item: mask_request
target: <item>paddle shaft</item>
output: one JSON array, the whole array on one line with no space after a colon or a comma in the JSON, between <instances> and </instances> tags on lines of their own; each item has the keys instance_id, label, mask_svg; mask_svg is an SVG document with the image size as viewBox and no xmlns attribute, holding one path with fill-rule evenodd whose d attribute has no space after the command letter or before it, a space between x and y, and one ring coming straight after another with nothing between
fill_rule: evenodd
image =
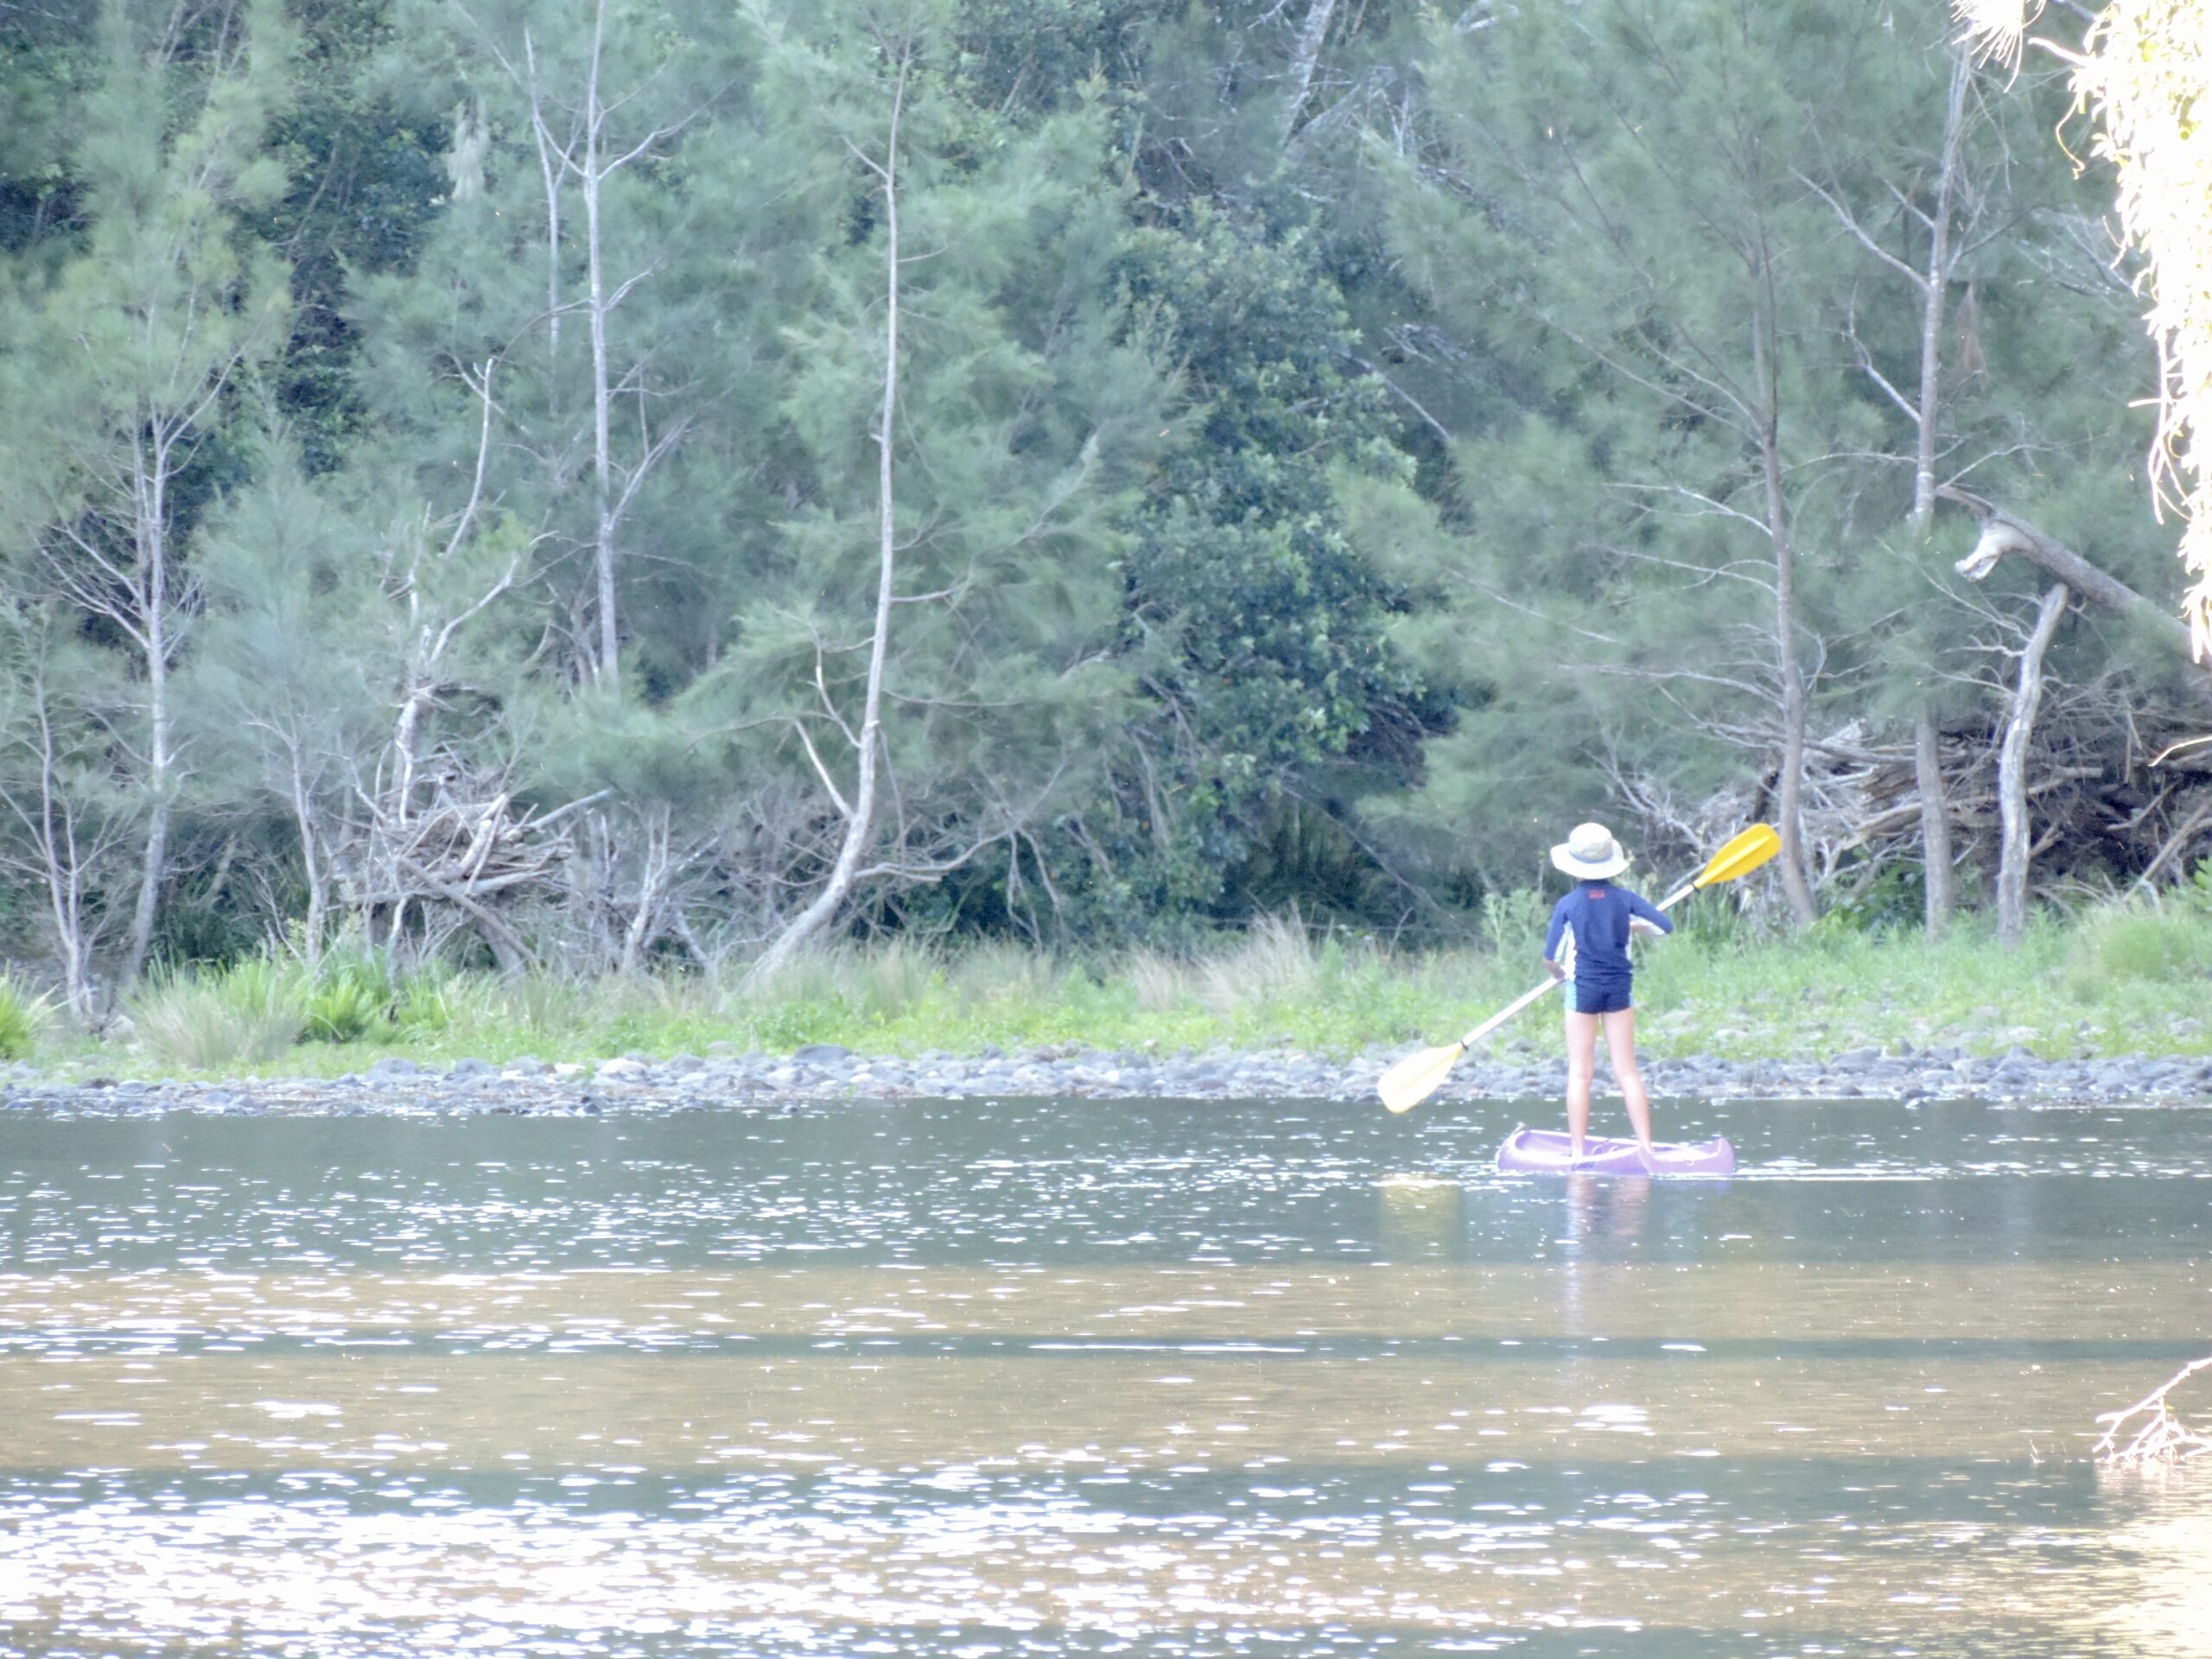
<instances>
[{"instance_id":1,"label":"paddle shaft","mask_svg":"<svg viewBox=\"0 0 2212 1659\"><path fill-rule=\"evenodd\" d=\"M1456 1046L1465 1051L1531 1006L1556 987L1565 982L1563 979L1547 979L1466 1033ZM1700 883L1693 879L1666 897L1656 907L1663 912L1699 890Z\"/></svg>"}]
</instances>

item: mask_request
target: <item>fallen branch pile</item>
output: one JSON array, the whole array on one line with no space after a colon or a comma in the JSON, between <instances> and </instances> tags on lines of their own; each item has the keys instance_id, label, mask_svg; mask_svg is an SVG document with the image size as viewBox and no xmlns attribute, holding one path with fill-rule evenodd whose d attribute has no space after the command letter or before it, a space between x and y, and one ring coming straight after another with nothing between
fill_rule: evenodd
<instances>
[{"instance_id":1,"label":"fallen branch pile","mask_svg":"<svg viewBox=\"0 0 2212 1659\"><path fill-rule=\"evenodd\" d=\"M362 812L334 855L342 887L372 940L396 942L404 935L410 906L422 912L443 905L467 918L506 971L530 966L532 954L504 912L527 893L557 893L559 873L574 851L567 821L606 792L542 812L518 805L504 785L452 763L427 779L427 801L416 791L359 791Z\"/></svg>"},{"instance_id":2,"label":"fallen branch pile","mask_svg":"<svg viewBox=\"0 0 2212 1659\"><path fill-rule=\"evenodd\" d=\"M2186 880L2198 858L2212 856L2212 744L2158 757L2196 732L2143 728L2113 698L2069 698L2061 693L2035 733L2024 771L2034 878L2040 886L2080 884L2104 889ZM1884 741L1854 722L1808 741L1802 794L1803 844L1811 883L1832 901L1859 896L1886 869L1919 867L1923 860L1922 802L1910 728ZM2001 831L1998 772L1999 733L1994 720L1942 728L1937 748L1955 868L1980 870L1993 886ZM1741 825L1771 813L1770 784L1741 785L1694 804L1680 804L1651 779L1614 772L1616 786L1640 816L1644 840L1660 862L1687 862Z\"/></svg>"}]
</instances>

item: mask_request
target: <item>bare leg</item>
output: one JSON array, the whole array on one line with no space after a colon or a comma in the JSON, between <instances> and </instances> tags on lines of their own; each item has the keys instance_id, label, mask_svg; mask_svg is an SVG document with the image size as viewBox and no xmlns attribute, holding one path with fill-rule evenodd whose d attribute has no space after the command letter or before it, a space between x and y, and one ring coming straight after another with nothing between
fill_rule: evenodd
<instances>
[{"instance_id":1,"label":"bare leg","mask_svg":"<svg viewBox=\"0 0 2212 1659\"><path fill-rule=\"evenodd\" d=\"M1564 1014L1567 1056L1567 1107L1571 1156L1578 1160L1582 1157L1590 1114L1596 1039L1600 1016L1579 1014L1571 1008Z\"/></svg>"},{"instance_id":2,"label":"bare leg","mask_svg":"<svg viewBox=\"0 0 2212 1659\"><path fill-rule=\"evenodd\" d=\"M1607 1014L1602 1016L1614 1076L1623 1090L1627 1114L1638 1144L1647 1154L1652 1151L1652 1134L1649 1099L1636 1063L1634 1033L1635 1016L1632 1008Z\"/></svg>"}]
</instances>

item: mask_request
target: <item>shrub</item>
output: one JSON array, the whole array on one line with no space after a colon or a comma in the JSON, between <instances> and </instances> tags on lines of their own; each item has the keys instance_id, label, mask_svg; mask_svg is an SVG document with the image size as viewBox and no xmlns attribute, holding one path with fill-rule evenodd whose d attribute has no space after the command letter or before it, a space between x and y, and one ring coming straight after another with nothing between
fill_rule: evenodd
<instances>
[{"instance_id":1,"label":"shrub","mask_svg":"<svg viewBox=\"0 0 2212 1659\"><path fill-rule=\"evenodd\" d=\"M384 1022L389 1012L389 997L378 989L350 977L317 985L306 995L302 1012L302 1034L306 1040L340 1044L354 1042Z\"/></svg>"},{"instance_id":2,"label":"shrub","mask_svg":"<svg viewBox=\"0 0 2212 1659\"><path fill-rule=\"evenodd\" d=\"M391 1020L394 995L387 967L382 958L371 955L333 956L324 957L304 995L302 1028L306 1039L340 1045L358 1040Z\"/></svg>"},{"instance_id":3,"label":"shrub","mask_svg":"<svg viewBox=\"0 0 2212 1659\"><path fill-rule=\"evenodd\" d=\"M432 1037L443 1033L454 1020L453 973L442 963L429 963L410 969L400 976L394 999L392 1018L396 1025L410 1038Z\"/></svg>"},{"instance_id":4,"label":"shrub","mask_svg":"<svg viewBox=\"0 0 2212 1659\"><path fill-rule=\"evenodd\" d=\"M835 946L803 950L763 982L740 981L730 1014L751 1031L754 1040L767 1049L783 1049L826 1039L840 1030L850 1009L844 986L851 970L845 950Z\"/></svg>"},{"instance_id":5,"label":"shrub","mask_svg":"<svg viewBox=\"0 0 2212 1659\"><path fill-rule=\"evenodd\" d=\"M32 1053L43 1030L51 1007L49 996L35 992L12 975L0 974L0 1059L13 1060L26 1058Z\"/></svg>"},{"instance_id":6,"label":"shrub","mask_svg":"<svg viewBox=\"0 0 2212 1659\"><path fill-rule=\"evenodd\" d=\"M2189 913L2164 913L2126 906L2108 909L2082 923L2074 939L2071 964L2076 988L2090 994L2101 984L2130 981L2163 981L2203 975L2212 965L2212 923Z\"/></svg>"},{"instance_id":7,"label":"shrub","mask_svg":"<svg viewBox=\"0 0 2212 1659\"><path fill-rule=\"evenodd\" d=\"M282 1055L298 1039L304 1017L304 989L298 977L266 959L242 960L220 972L183 970L154 979L132 1001L130 1011L136 1030L150 1053L171 1064L195 1070L240 1067L267 1062Z\"/></svg>"}]
</instances>

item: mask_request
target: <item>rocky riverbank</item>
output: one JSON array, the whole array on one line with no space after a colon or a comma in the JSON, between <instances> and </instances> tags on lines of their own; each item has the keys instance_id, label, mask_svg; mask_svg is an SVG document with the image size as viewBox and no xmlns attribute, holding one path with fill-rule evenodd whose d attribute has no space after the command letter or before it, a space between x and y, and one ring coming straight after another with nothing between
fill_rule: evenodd
<instances>
[{"instance_id":1,"label":"rocky riverbank","mask_svg":"<svg viewBox=\"0 0 2212 1659\"><path fill-rule=\"evenodd\" d=\"M121 1116L178 1111L322 1116L493 1114L590 1115L716 1109L797 1110L810 1102L1005 1097L1372 1100L1376 1077L1403 1050L1376 1051L1348 1062L1287 1052L1170 1056L1048 1046L1015 1054L886 1058L817 1044L789 1055L725 1052L656 1058L636 1055L586 1065L463 1059L440 1067L390 1057L341 1077L153 1081L42 1075L19 1065L0 1073L0 1109ZM2212 1103L2212 1057L2047 1060L2018 1049L2002 1057L1967 1058L1940 1049L1891 1055L1865 1048L1815 1060L1647 1059L1645 1075L1655 1096L1663 1098L1961 1099L2053 1103ZM1564 1080L1559 1058L1536 1056L1464 1060L1439 1099L1557 1097ZM1611 1087L1601 1066L1600 1094Z\"/></svg>"}]
</instances>

